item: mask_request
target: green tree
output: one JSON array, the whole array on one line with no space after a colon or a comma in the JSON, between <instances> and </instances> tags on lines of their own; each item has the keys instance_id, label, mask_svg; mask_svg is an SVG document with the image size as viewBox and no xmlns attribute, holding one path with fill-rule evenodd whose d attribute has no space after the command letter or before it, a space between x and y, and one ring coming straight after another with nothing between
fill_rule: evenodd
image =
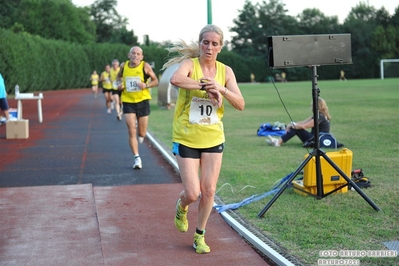
<instances>
[{"instance_id":1,"label":"green tree","mask_svg":"<svg viewBox=\"0 0 399 266\"><path fill-rule=\"evenodd\" d=\"M399 28L399 5L398 5L395 10L395 12L391 18L390 23L390 25L394 26L396 29L397 31ZM398 33L395 37L395 46L396 48L394 57L397 58L399 58L399 35Z\"/></svg>"},{"instance_id":2,"label":"green tree","mask_svg":"<svg viewBox=\"0 0 399 266\"><path fill-rule=\"evenodd\" d=\"M381 55L381 51L376 51L375 48L380 44L371 45L377 36L381 37L381 31L378 27L383 27L387 20L385 12L376 10L373 6L369 6L363 3L359 3L356 7L353 8L344 22L344 30L351 33L352 56L353 62L353 66L346 71L347 75L356 78L379 78L379 62Z\"/></svg>"},{"instance_id":3,"label":"green tree","mask_svg":"<svg viewBox=\"0 0 399 266\"><path fill-rule=\"evenodd\" d=\"M238 17L239 18L233 20L234 26L230 29L238 35L233 36L231 43L234 51L250 56L255 55L259 55L259 53L267 53L267 36L272 35L288 34L291 31L296 29L295 25L296 23L295 19L285 14L287 11L284 7L285 5L279 0L272 0L267 4L264 0L262 4L256 3L255 5L246 0L245 4Z\"/></svg>"},{"instance_id":4,"label":"green tree","mask_svg":"<svg viewBox=\"0 0 399 266\"><path fill-rule=\"evenodd\" d=\"M97 42L102 42L123 43L129 45L136 45L138 39L134 34L133 30L129 31L126 27L128 23L128 19L118 14L116 10L117 0L96 0L90 7L90 14L92 19L96 26L96 30Z\"/></svg>"},{"instance_id":5,"label":"green tree","mask_svg":"<svg viewBox=\"0 0 399 266\"><path fill-rule=\"evenodd\" d=\"M372 41L371 45L374 50L380 58L395 58L399 56L399 46L398 48L399 40L399 21L396 21L398 16L399 6L396 10L395 14L391 17L386 9L382 8L377 11L376 17L376 21L378 24L372 35Z\"/></svg>"},{"instance_id":6,"label":"green tree","mask_svg":"<svg viewBox=\"0 0 399 266\"><path fill-rule=\"evenodd\" d=\"M298 25L300 34L320 34L341 33L343 28L339 24L337 16L328 17L323 14L319 9L314 8L310 8L302 11L297 17L299 21Z\"/></svg>"},{"instance_id":7,"label":"green tree","mask_svg":"<svg viewBox=\"0 0 399 266\"><path fill-rule=\"evenodd\" d=\"M379 56L382 59L396 58L398 55L398 47L397 47L399 32L399 28L392 25L390 25L385 28L380 24L374 31L372 36L372 40L371 46L373 49Z\"/></svg>"},{"instance_id":8,"label":"green tree","mask_svg":"<svg viewBox=\"0 0 399 266\"><path fill-rule=\"evenodd\" d=\"M232 50L249 60L250 71L256 75L258 81L262 81L266 80L269 73L266 71L268 59L268 49L267 36L274 35L289 34L297 31L296 21L293 17L286 15L287 11L284 4L279 0L271 0L267 4L265 0L261 3L253 4L247 0L244 5L243 10L240 11L238 18L233 20L234 26L230 29L237 34L231 39Z\"/></svg>"},{"instance_id":9,"label":"green tree","mask_svg":"<svg viewBox=\"0 0 399 266\"><path fill-rule=\"evenodd\" d=\"M138 40L137 36L134 35L134 31L132 30L127 30L125 26L120 29L115 30L112 34L111 41L109 42L114 43L120 43L125 44L131 46L138 45Z\"/></svg>"},{"instance_id":10,"label":"green tree","mask_svg":"<svg viewBox=\"0 0 399 266\"><path fill-rule=\"evenodd\" d=\"M383 59L388 59L399 58L399 7L395 9L395 14L391 17L387 11L383 8L377 11L376 20L379 24L374 31L372 35L372 39L371 46L375 52L378 60ZM399 76L399 69L396 67L389 67L390 65L389 63L385 68L385 74L389 76Z\"/></svg>"},{"instance_id":11,"label":"green tree","mask_svg":"<svg viewBox=\"0 0 399 266\"><path fill-rule=\"evenodd\" d=\"M20 4L21 0L1 0L0 3L1 8L0 9L0 28L4 28L6 29L11 28L14 23L14 15L16 11L19 4Z\"/></svg>"},{"instance_id":12,"label":"green tree","mask_svg":"<svg viewBox=\"0 0 399 266\"><path fill-rule=\"evenodd\" d=\"M89 8L87 7L77 7L77 11L80 23L82 25L86 32L88 32L91 36L95 36L94 37L90 38L95 40L96 32L96 27L95 23L91 20L89 13Z\"/></svg>"},{"instance_id":13,"label":"green tree","mask_svg":"<svg viewBox=\"0 0 399 266\"><path fill-rule=\"evenodd\" d=\"M80 43L88 43L94 41L94 26L90 21L88 16L84 16L84 12L80 9L75 7L70 0L22 0L13 14L13 25L22 25L24 31L32 34L41 36L47 39L54 39Z\"/></svg>"}]
</instances>

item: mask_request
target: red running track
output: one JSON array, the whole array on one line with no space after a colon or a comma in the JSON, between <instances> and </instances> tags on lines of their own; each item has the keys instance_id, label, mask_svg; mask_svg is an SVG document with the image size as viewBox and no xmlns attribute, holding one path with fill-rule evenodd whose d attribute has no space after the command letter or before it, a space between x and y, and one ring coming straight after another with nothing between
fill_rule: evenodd
<instances>
[{"instance_id":1,"label":"red running track","mask_svg":"<svg viewBox=\"0 0 399 266\"><path fill-rule=\"evenodd\" d=\"M212 250L209 254L196 254L192 246L194 227L190 227L188 233L181 233L176 230L173 222L175 202L182 187L177 174L147 140L140 148L143 159L143 170L132 170L130 152L127 142L125 124L106 114L102 97L94 100L89 89L48 92L44 92L43 107L43 123L38 122L35 101L24 101L24 118L29 119L29 138L20 140L5 139L5 125L0 128L0 265L208 265L268 265L223 219L216 211L211 214L207 229L206 240ZM188 217L190 224L194 224L197 213L195 204L190 209ZM14 99L9 101L11 107L17 107Z\"/></svg>"}]
</instances>

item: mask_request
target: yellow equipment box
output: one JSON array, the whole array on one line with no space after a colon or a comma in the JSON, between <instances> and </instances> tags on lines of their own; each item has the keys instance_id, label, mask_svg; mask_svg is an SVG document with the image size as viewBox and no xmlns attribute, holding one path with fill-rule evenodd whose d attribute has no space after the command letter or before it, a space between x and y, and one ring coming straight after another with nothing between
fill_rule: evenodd
<instances>
[{"instance_id":1,"label":"yellow equipment box","mask_svg":"<svg viewBox=\"0 0 399 266\"><path fill-rule=\"evenodd\" d=\"M294 192L301 195L307 196L308 194L306 192L310 193L310 194L315 195L317 195L317 188L316 186L312 187L307 187L303 186L303 181L301 180L295 180L291 183L293 184ZM323 194L326 194L330 192L343 185L344 184L338 184L336 185L323 185ZM340 189L333 193L344 193L348 192L348 186L346 186ZM307 191L305 192L302 191Z\"/></svg>"},{"instance_id":2,"label":"yellow equipment box","mask_svg":"<svg viewBox=\"0 0 399 266\"><path fill-rule=\"evenodd\" d=\"M327 152L326 154L346 175L349 179L351 175L353 154L351 150L346 148L335 152ZM320 164L323 182L323 186L330 185L334 185L347 183L347 182L321 155L320 157ZM316 160L314 155L311 160L305 165L303 172L303 185L306 187L312 187L316 186ZM307 158L307 156L304 157Z\"/></svg>"},{"instance_id":3,"label":"yellow equipment box","mask_svg":"<svg viewBox=\"0 0 399 266\"><path fill-rule=\"evenodd\" d=\"M295 180L291 183L293 183L294 191L302 195L308 195L298 189L301 189L310 193L317 196L316 169L316 160L314 155L311 160L306 164L303 170L303 180ZM347 181L320 155L320 165L323 184L323 190L324 194L334 190L339 187L347 183ZM345 173L348 178L351 176L353 153L350 149L345 148L341 150L334 152L327 152L326 155ZM345 193L348 191L348 187L346 186L337 191L337 193ZM306 159L308 155L305 155L305 159Z\"/></svg>"}]
</instances>

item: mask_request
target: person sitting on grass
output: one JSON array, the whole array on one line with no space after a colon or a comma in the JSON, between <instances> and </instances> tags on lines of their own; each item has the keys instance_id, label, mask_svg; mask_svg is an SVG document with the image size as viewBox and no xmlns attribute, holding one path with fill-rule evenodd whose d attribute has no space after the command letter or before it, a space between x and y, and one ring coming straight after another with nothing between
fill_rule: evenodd
<instances>
[{"instance_id":1,"label":"person sitting on grass","mask_svg":"<svg viewBox=\"0 0 399 266\"><path fill-rule=\"evenodd\" d=\"M287 142L296 135L300 138L303 143L304 143L313 138L314 134L314 121L313 115L302 121L298 122L292 122L286 126L286 133L282 136L278 138L274 138L269 135L266 137L266 141L269 145L278 147ZM330 127L331 115L329 114L328 107L325 100L319 97L318 100L319 117L318 119L319 133L330 133ZM313 106L311 102L311 111ZM308 131L309 128L311 128L311 131Z\"/></svg>"}]
</instances>

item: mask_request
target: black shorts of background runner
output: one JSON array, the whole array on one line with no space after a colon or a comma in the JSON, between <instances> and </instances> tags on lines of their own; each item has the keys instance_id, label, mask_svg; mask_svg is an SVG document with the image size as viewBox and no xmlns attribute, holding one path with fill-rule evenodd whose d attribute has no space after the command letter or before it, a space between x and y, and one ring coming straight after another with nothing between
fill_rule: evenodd
<instances>
[{"instance_id":1,"label":"black shorts of background runner","mask_svg":"<svg viewBox=\"0 0 399 266\"><path fill-rule=\"evenodd\" d=\"M133 103L123 102L123 112L124 114L135 113L137 117L141 117L148 116L150 113L150 107L149 100L144 100L144 101L137 103Z\"/></svg>"},{"instance_id":2,"label":"black shorts of background runner","mask_svg":"<svg viewBox=\"0 0 399 266\"><path fill-rule=\"evenodd\" d=\"M112 95L116 95L116 94L120 96L118 97L121 97L122 91L118 90L112 90Z\"/></svg>"}]
</instances>

